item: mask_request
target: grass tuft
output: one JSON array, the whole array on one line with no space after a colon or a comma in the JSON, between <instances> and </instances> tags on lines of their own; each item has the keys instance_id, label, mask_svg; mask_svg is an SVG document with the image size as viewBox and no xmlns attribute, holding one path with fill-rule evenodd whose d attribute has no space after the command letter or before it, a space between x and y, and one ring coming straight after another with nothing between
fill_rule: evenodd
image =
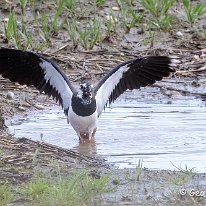
<instances>
[{"instance_id":1,"label":"grass tuft","mask_svg":"<svg viewBox=\"0 0 206 206\"><path fill-rule=\"evenodd\" d=\"M12 201L13 197L13 195L9 186L5 185L0 185L0 206L4 206L8 204Z\"/></svg>"},{"instance_id":2,"label":"grass tuft","mask_svg":"<svg viewBox=\"0 0 206 206\"><path fill-rule=\"evenodd\" d=\"M142 164L143 160L141 159L139 159L138 164L136 167L136 180L139 181L140 179L140 178L142 171Z\"/></svg>"},{"instance_id":3,"label":"grass tuft","mask_svg":"<svg viewBox=\"0 0 206 206\"><path fill-rule=\"evenodd\" d=\"M64 19L60 21L62 22L60 22L59 18L62 13L63 9L64 9L65 1L66 0L59 0L57 6L56 11L54 15L54 17L51 21L50 32L54 34L55 36L58 32L63 26L65 22L66 21Z\"/></svg>"},{"instance_id":4,"label":"grass tuft","mask_svg":"<svg viewBox=\"0 0 206 206\"><path fill-rule=\"evenodd\" d=\"M48 43L50 40L50 34L49 29L48 22L47 18L45 14L42 14L41 18L42 26L42 31L41 29L40 34L43 40ZM42 34L43 32L43 36Z\"/></svg>"},{"instance_id":5,"label":"grass tuft","mask_svg":"<svg viewBox=\"0 0 206 206\"><path fill-rule=\"evenodd\" d=\"M78 20L74 19L70 22L67 22L67 29L68 35L70 39L71 42L72 40L72 44L73 48L76 48L78 45L78 39L77 30L78 24L77 26L77 21Z\"/></svg>"},{"instance_id":6,"label":"grass tuft","mask_svg":"<svg viewBox=\"0 0 206 206\"><path fill-rule=\"evenodd\" d=\"M21 192L23 195L32 200L32 204L35 204L36 206L51 205L59 205L63 206L70 205L83 205L90 202L94 200L95 196L101 193L106 191L106 185L108 181L108 176L104 176L99 179L95 179L89 176L87 172L82 172L82 173L69 176L68 178L64 177L59 178L50 180L48 179L36 178L38 179L34 180L27 185L25 185Z\"/></svg>"},{"instance_id":7,"label":"grass tuft","mask_svg":"<svg viewBox=\"0 0 206 206\"><path fill-rule=\"evenodd\" d=\"M184 167L181 165L178 166L174 165L171 161L171 163L176 169L182 173L189 174L193 174L195 172L195 168L193 167L194 168L189 168L186 164Z\"/></svg>"},{"instance_id":8,"label":"grass tuft","mask_svg":"<svg viewBox=\"0 0 206 206\"><path fill-rule=\"evenodd\" d=\"M139 25L142 21L144 16L144 12L139 12L132 7L131 2L128 5L126 1L121 0L117 0L117 2L120 8L121 19L123 26L124 29L126 33L129 33L130 29Z\"/></svg>"},{"instance_id":9,"label":"grass tuft","mask_svg":"<svg viewBox=\"0 0 206 206\"><path fill-rule=\"evenodd\" d=\"M96 0L96 5L99 6L103 6L105 2L105 0Z\"/></svg>"},{"instance_id":10,"label":"grass tuft","mask_svg":"<svg viewBox=\"0 0 206 206\"><path fill-rule=\"evenodd\" d=\"M168 31L172 23L172 19L168 13L169 9L172 7L176 0L170 0L172 1L164 0L141 0L141 3L145 9L151 13L152 17L153 18L149 18L149 22L150 22L160 30L164 31Z\"/></svg>"},{"instance_id":11,"label":"grass tuft","mask_svg":"<svg viewBox=\"0 0 206 206\"><path fill-rule=\"evenodd\" d=\"M65 0L65 7L73 14L77 13L76 12L77 4L76 0Z\"/></svg>"},{"instance_id":12,"label":"grass tuft","mask_svg":"<svg viewBox=\"0 0 206 206\"><path fill-rule=\"evenodd\" d=\"M182 0L183 6L184 6L185 16L191 27L195 23L197 19L206 13L206 1L205 3L203 2L198 3L195 5L191 5L190 0Z\"/></svg>"},{"instance_id":13,"label":"grass tuft","mask_svg":"<svg viewBox=\"0 0 206 206\"><path fill-rule=\"evenodd\" d=\"M111 14L107 17L106 26L106 33L107 37L111 38L109 37L111 37L113 33L117 33L117 18L116 18L114 13L112 11Z\"/></svg>"},{"instance_id":14,"label":"grass tuft","mask_svg":"<svg viewBox=\"0 0 206 206\"><path fill-rule=\"evenodd\" d=\"M102 42L102 35L101 20L96 18L94 18L93 21L88 22L84 28L78 27L76 27L77 32L79 37L79 39L81 46L85 49L92 49L98 42L101 48Z\"/></svg>"}]
</instances>

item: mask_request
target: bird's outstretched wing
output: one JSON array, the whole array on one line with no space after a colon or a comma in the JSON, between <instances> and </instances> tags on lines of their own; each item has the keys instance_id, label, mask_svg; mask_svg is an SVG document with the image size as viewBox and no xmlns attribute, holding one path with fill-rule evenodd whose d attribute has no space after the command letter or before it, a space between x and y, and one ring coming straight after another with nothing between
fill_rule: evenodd
<instances>
[{"instance_id":1,"label":"bird's outstretched wing","mask_svg":"<svg viewBox=\"0 0 206 206\"><path fill-rule=\"evenodd\" d=\"M163 56L150 56L144 57L139 58L123 63L119 65L115 68L110 71L107 75L102 78L100 82L96 85L94 89L95 97L97 102L97 106L98 114L100 115L104 109L108 101L110 105L110 103L115 101L118 97L128 89L131 90L153 84L156 81L162 80L162 78L170 75L170 73L175 71L171 66L172 61L169 57Z\"/></svg>"},{"instance_id":2,"label":"bird's outstretched wing","mask_svg":"<svg viewBox=\"0 0 206 206\"><path fill-rule=\"evenodd\" d=\"M73 92L76 93L75 89L72 86L65 74L60 70L58 66L51 61L44 57L40 55L29 52L13 49L0 49L0 74L3 78L7 78L13 82L17 82L22 85L24 84L28 86L32 85L36 88L41 92L45 92L49 96L51 96L59 102L63 108L66 115L69 108Z\"/></svg>"}]
</instances>

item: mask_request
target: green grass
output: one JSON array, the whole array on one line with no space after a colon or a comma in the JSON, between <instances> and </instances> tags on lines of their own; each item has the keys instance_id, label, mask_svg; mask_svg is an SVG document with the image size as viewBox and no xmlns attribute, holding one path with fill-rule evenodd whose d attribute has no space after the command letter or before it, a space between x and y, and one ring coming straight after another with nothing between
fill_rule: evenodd
<instances>
[{"instance_id":1,"label":"green grass","mask_svg":"<svg viewBox=\"0 0 206 206\"><path fill-rule=\"evenodd\" d=\"M29 2L29 6L32 8L32 12L35 13L36 5L35 7L35 2L36 1L32 0L27 1Z\"/></svg>"},{"instance_id":2,"label":"green grass","mask_svg":"<svg viewBox=\"0 0 206 206\"><path fill-rule=\"evenodd\" d=\"M120 21L125 31L125 33L129 33L130 29L134 28L135 27L139 26L139 25L142 21L144 16L144 12L138 12L135 7L133 7L131 2L129 3L123 0L116 0L120 8L120 17L121 21Z\"/></svg>"},{"instance_id":3,"label":"green grass","mask_svg":"<svg viewBox=\"0 0 206 206\"><path fill-rule=\"evenodd\" d=\"M98 43L101 48L102 42L102 35L101 20L98 18L94 18L93 20L87 23L86 24L84 27L77 26L76 28L78 35L79 40L81 45L84 49L93 49L94 46Z\"/></svg>"},{"instance_id":4,"label":"green grass","mask_svg":"<svg viewBox=\"0 0 206 206\"><path fill-rule=\"evenodd\" d=\"M38 178L38 179L32 181L25 185L21 191L22 194L27 197L31 198L33 200L38 200L41 196L45 192L49 190L50 184L48 180L42 178Z\"/></svg>"},{"instance_id":5,"label":"green grass","mask_svg":"<svg viewBox=\"0 0 206 206\"><path fill-rule=\"evenodd\" d=\"M176 0L170 0L172 1L166 0L141 0L141 3L144 8L152 15L152 17L148 19L150 23L158 28L158 30L167 31L168 31L172 23L172 19L168 12L172 7L174 4Z\"/></svg>"},{"instance_id":6,"label":"green grass","mask_svg":"<svg viewBox=\"0 0 206 206\"><path fill-rule=\"evenodd\" d=\"M187 165L183 166L181 165L177 166L175 165L171 162L172 165L176 168L179 173L180 171L180 175L176 176L176 177L169 180L169 182L171 182L173 184L177 185L181 185L181 186L185 184L194 174L195 173L194 168L189 168Z\"/></svg>"},{"instance_id":7,"label":"green grass","mask_svg":"<svg viewBox=\"0 0 206 206\"><path fill-rule=\"evenodd\" d=\"M189 174L194 174L195 172L195 168L193 167L194 168L190 168L186 165L182 166L182 165L177 166L175 165L171 162L171 163L176 169L182 173Z\"/></svg>"},{"instance_id":8,"label":"green grass","mask_svg":"<svg viewBox=\"0 0 206 206\"><path fill-rule=\"evenodd\" d=\"M78 26L76 22L78 21L74 18L75 19L73 19L69 22L67 22L67 29L68 35L70 39L70 40L72 43L72 47L75 48L78 46L79 38L78 39L77 28Z\"/></svg>"},{"instance_id":9,"label":"green grass","mask_svg":"<svg viewBox=\"0 0 206 206\"><path fill-rule=\"evenodd\" d=\"M114 32L116 35L117 31L117 18L116 18L114 13L112 11L108 16L108 18L105 23L106 25L106 36L110 38Z\"/></svg>"},{"instance_id":10,"label":"green grass","mask_svg":"<svg viewBox=\"0 0 206 206\"><path fill-rule=\"evenodd\" d=\"M101 201L101 197L97 196L103 193L111 191L107 187L109 176L107 175L101 177L97 179L90 176L86 170L82 172L73 172L67 175L61 176L60 174L56 176L50 176L50 172L46 177L41 173L35 173L33 179L26 183L22 183L21 185L16 185L14 186L5 184L0 186L0 206L4 206L8 204L19 200L23 200L27 206L33 205L38 206L57 206L57 205L61 206L76 205L74 206L83 205L89 205L95 202L97 203Z\"/></svg>"},{"instance_id":11,"label":"green grass","mask_svg":"<svg viewBox=\"0 0 206 206\"><path fill-rule=\"evenodd\" d=\"M176 177L169 178L168 181L169 184L173 184L179 186L184 186L192 177L195 173L194 168L190 168L186 165L184 166L180 165L178 166L174 165L171 161L171 163L175 168L176 170L177 168L178 174L174 176Z\"/></svg>"},{"instance_id":12,"label":"green grass","mask_svg":"<svg viewBox=\"0 0 206 206\"><path fill-rule=\"evenodd\" d=\"M95 10L96 11L96 8L93 9L92 7L96 7L98 5L95 3L95 0L93 0L92 2L90 2L90 4L86 3L87 1L85 1L85 4L80 2L80 1L77 0L65 0L64 3L66 9L66 13L70 17L70 19L67 18L66 20L68 21L69 20L71 19L72 21L73 19L77 19L77 20L86 18L91 15L91 12L93 12ZM90 8L90 7L88 8L85 7L85 4L91 5L92 4L92 7Z\"/></svg>"},{"instance_id":13,"label":"green grass","mask_svg":"<svg viewBox=\"0 0 206 206\"><path fill-rule=\"evenodd\" d=\"M32 34L27 28L26 23L24 19L23 14L22 16L21 23L17 23L17 21L13 13L14 12L10 12L8 19L8 22L4 21L4 34L6 42L14 44L15 47L19 49L24 49L33 48L33 41Z\"/></svg>"},{"instance_id":14,"label":"green grass","mask_svg":"<svg viewBox=\"0 0 206 206\"><path fill-rule=\"evenodd\" d=\"M143 20L144 16L144 12L137 12L134 10L129 10L129 15L131 18L131 19L127 25L126 26L128 32L131 28L135 27L140 24Z\"/></svg>"},{"instance_id":15,"label":"green grass","mask_svg":"<svg viewBox=\"0 0 206 206\"><path fill-rule=\"evenodd\" d=\"M106 0L95 0L96 5L99 6L99 7L104 5L105 1Z\"/></svg>"},{"instance_id":16,"label":"green grass","mask_svg":"<svg viewBox=\"0 0 206 206\"><path fill-rule=\"evenodd\" d=\"M108 180L108 176L104 176L99 179L95 179L89 176L87 172L80 173L74 174L67 177L63 177L54 179L50 179L38 178L25 185L19 190L25 199L31 199L31 205L40 206L49 205L53 206L59 205L63 206L70 205L80 205L89 204L89 202L94 201L95 197L99 194L107 191L106 184Z\"/></svg>"},{"instance_id":17,"label":"green grass","mask_svg":"<svg viewBox=\"0 0 206 206\"><path fill-rule=\"evenodd\" d=\"M16 48L21 49L22 49L21 39L19 31L17 24L17 22L12 13L13 18L11 19L12 23L11 21L12 25L11 36L13 40L15 43Z\"/></svg>"},{"instance_id":18,"label":"green grass","mask_svg":"<svg viewBox=\"0 0 206 206\"><path fill-rule=\"evenodd\" d=\"M156 18L158 18L162 16L162 15L166 15L171 7L172 7L176 0L169 0L171 1L167 0L141 0L141 4Z\"/></svg>"},{"instance_id":19,"label":"green grass","mask_svg":"<svg viewBox=\"0 0 206 206\"><path fill-rule=\"evenodd\" d=\"M42 26L42 30L40 30L41 36L44 41L48 43L50 40L50 34L49 29L48 22L47 18L45 14L42 14L41 19Z\"/></svg>"},{"instance_id":20,"label":"green grass","mask_svg":"<svg viewBox=\"0 0 206 206\"><path fill-rule=\"evenodd\" d=\"M204 2L196 3L196 5L192 5L190 1L191 0L182 0L183 6L184 6L185 14L186 19L191 26L195 25L194 24L197 20L199 18L206 13L206 2L202 3Z\"/></svg>"},{"instance_id":21,"label":"green grass","mask_svg":"<svg viewBox=\"0 0 206 206\"><path fill-rule=\"evenodd\" d=\"M24 15L25 15L26 6L27 4L27 0L19 0L19 3L21 8L22 18L23 16Z\"/></svg>"},{"instance_id":22,"label":"green grass","mask_svg":"<svg viewBox=\"0 0 206 206\"><path fill-rule=\"evenodd\" d=\"M170 32L174 23L175 9L171 15L169 12L177 0L141 0L140 2L144 9L137 7L137 2L133 0L116 0L120 10L116 11L111 10L112 4L106 12L104 16L98 12L108 4L108 2L104 0L94 0L88 5L91 5L87 8L89 1L81 2L77 0L58 0L46 2L42 1L38 2L31 0L18 0L19 4L20 14L18 14L11 10L11 11L4 23L4 30L5 42L19 49L39 50L52 45L54 38L59 38L63 33L66 40L65 32L67 32L71 45L74 48L81 46L81 48L86 50L95 48L94 46L101 48L103 40L114 35L116 37L129 33L132 28L138 28L142 30L142 33L147 33L145 41L145 45L153 45L154 35L153 31L157 32L161 31L166 32ZM205 2L191 4L189 0L182 0L182 4L184 8L186 19L191 26L206 12ZM44 4L45 11L40 9L39 4ZM147 29L142 25L148 25ZM105 16L110 16L109 18L105 19Z\"/></svg>"},{"instance_id":23,"label":"green grass","mask_svg":"<svg viewBox=\"0 0 206 206\"><path fill-rule=\"evenodd\" d=\"M4 31L5 39L8 43L12 37L13 24L14 18L13 14L11 11L8 17L8 20L6 20L8 21L4 20Z\"/></svg>"},{"instance_id":24,"label":"green grass","mask_svg":"<svg viewBox=\"0 0 206 206\"><path fill-rule=\"evenodd\" d=\"M0 206L4 206L10 203L13 199L13 195L11 191L11 188L9 186L5 185L0 185Z\"/></svg>"},{"instance_id":25,"label":"green grass","mask_svg":"<svg viewBox=\"0 0 206 206\"><path fill-rule=\"evenodd\" d=\"M140 177L142 172L142 164L143 160L141 159L139 159L138 164L136 167L136 180L139 181L140 181Z\"/></svg>"},{"instance_id":26,"label":"green grass","mask_svg":"<svg viewBox=\"0 0 206 206\"><path fill-rule=\"evenodd\" d=\"M75 14L76 12L77 7L77 3L76 0L65 0L65 7L71 12L73 13L71 14Z\"/></svg>"},{"instance_id":27,"label":"green grass","mask_svg":"<svg viewBox=\"0 0 206 206\"><path fill-rule=\"evenodd\" d=\"M12 12L11 11L8 17L8 21L4 21L4 31L5 41L9 43L19 49L37 49L41 48L41 44L42 40L45 44L51 44L51 38L58 35L60 31L61 31L67 27L67 32L70 39L74 47L81 45L85 49L92 49L96 45L102 47L102 20L98 17L93 18L87 17L84 21L80 21L77 23L78 19L83 17L84 9L82 5L77 1L65 0L57 0L53 3L49 4L51 8L54 8L52 14L47 14L41 11L36 13L36 4L31 0L29 1L28 5L26 0L19 0L19 4L21 9L21 13L20 17ZM26 7L29 6L32 8L33 19L29 21L25 19ZM92 5L92 9L94 6L94 4L103 5L104 1L95 1ZM31 33L32 24L29 23L32 22L35 27L35 33L32 31ZM67 19L65 15L63 15L68 13L73 18ZM17 21L21 17L21 22ZM78 6L79 10L76 11Z\"/></svg>"},{"instance_id":28,"label":"green grass","mask_svg":"<svg viewBox=\"0 0 206 206\"><path fill-rule=\"evenodd\" d=\"M173 184L176 185L181 186L185 185L187 181L191 178L191 175L186 174L182 174L180 175L170 179L169 178L169 182L168 180L169 184Z\"/></svg>"},{"instance_id":29,"label":"green grass","mask_svg":"<svg viewBox=\"0 0 206 206\"><path fill-rule=\"evenodd\" d=\"M57 34L59 31L63 26L65 22L64 18L63 20L60 20L60 16L62 13L65 5L65 1L67 0L59 0L57 5L55 6L57 6L55 10L56 11L53 18L51 20L50 24L51 24L50 28L50 32L54 34Z\"/></svg>"}]
</instances>

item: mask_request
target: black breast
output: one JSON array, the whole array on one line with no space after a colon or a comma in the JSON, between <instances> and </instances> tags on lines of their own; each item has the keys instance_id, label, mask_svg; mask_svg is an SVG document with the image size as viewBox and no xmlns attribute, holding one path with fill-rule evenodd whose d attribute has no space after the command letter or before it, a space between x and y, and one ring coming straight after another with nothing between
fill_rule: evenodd
<instances>
[{"instance_id":1,"label":"black breast","mask_svg":"<svg viewBox=\"0 0 206 206\"><path fill-rule=\"evenodd\" d=\"M90 102L84 100L78 97L73 95L72 97L71 104L72 108L74 112L75 113L79 116L82 116L83 117L92 115L96 110L96 101L93 97Z\"/></svg>"}]
</instances>

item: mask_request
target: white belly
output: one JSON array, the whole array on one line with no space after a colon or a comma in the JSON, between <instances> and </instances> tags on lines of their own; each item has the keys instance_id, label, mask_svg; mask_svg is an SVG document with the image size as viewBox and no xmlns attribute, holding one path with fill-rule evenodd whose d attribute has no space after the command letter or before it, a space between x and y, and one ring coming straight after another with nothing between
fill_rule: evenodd
<instances>
[{"instance_id":1,"label":"white belly","mask_svg":"<svg viewBox=\"0 0 206 206\"><path fill-rule=\"evenodd\" d=\"M73 111L71 106L68 113L68 120L69 122L76 132L79 137L80 133L88 133L90 138L91 136L91 135L93 131L97 126L97 120L98 116L97 112L96 112L89 116L83 117L76 115Z\"/></svg>"}]
</instances>

